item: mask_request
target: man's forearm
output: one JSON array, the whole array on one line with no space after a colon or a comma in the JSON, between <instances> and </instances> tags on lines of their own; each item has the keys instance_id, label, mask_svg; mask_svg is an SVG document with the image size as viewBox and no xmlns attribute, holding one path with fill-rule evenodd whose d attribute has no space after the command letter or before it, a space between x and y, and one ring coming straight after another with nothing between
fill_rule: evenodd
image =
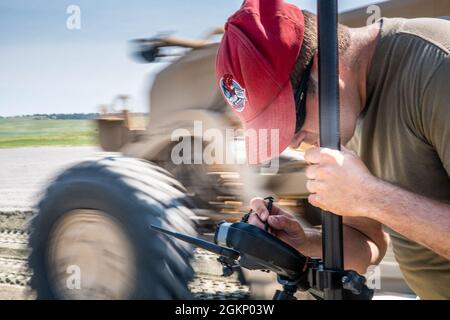
<instances>
[{"instance_id":1,"label":"man's forearm","mask_svg":"<svg viewBox=\"0 0 450 320\"><path fill-rule=\"evenodd\" d=\"M438 254L450 260L450 204L444 203L411 193L384 181L378 180L370 188L373 196L365 206L365 215L369 218L376 220L409 239L427 247Z\"/></svg>"},{"instance_id":2,"label":"man's forearm","mask_svg":"<svg viewBox=\"0 0 450 320\"><path fill-rule=\"evenodd\" d=\"M379 252L377 245L362 233L355 229L344 224L343 228L344 262L344 268L356 271L361 274L366 273L367 269L370 265L378 264L384 254ZM305 245L297 249L304 255L315 257L322 257L322 232L318 229L305 229L305 233L307 234L308 241Z\"/></svg>"}]
</instances>

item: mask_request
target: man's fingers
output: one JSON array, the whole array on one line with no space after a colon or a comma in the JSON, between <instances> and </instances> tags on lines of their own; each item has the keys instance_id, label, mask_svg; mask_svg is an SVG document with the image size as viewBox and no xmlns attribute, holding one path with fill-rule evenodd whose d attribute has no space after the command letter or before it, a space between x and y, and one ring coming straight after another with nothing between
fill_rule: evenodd
<instances>
[{"instance_id":1,"label":"man's fingers","mask_svg":"<svg viewBox=\"0 0 450 320\"><path fill-rule=\"evenodd\" d=\"M308 197L308 202L315 207L320 208L321 208L320 203L320 199L319 195L315 194L310 194Z\"/></svg>"},{"instance_id":2,"label":"man's fingers","mask_svg":"<svg viewBox=\"0 0 450 320\"><path fill-rule=\"evenodd\" d=\"M320 163L320 148L318 147L313 147L307 150L306 151L304 157L307 162L311 164L316 164Z\"/></svg>"},{"instance_id":3,"label":"man's fingers","mask_svg":"<svg viewBox=\"0 0 450 320\"><path fill-rule=\"evenodd\" d=\"M276 216L269 216L268 221L270 227L274 230L282 230L288 233L298 231L298 229L301 228L300 224L294 218L284 215L278 215ZM248 223L253 225L261 229L265 229L265 225L260 219L258 215L254 213L252 213L249 218Z\"/></svg>"},{"instance_id":4,"label":"man's fingers","mask_svg":"<svg viewBox=\"0 0 450 320\"><path fill-rule=\"evenodd\" d=\"M268 203L268 201L267 201L262 198L253 198L250 202L250 208L257 214L258 214L262 221L266 221L269 214L267 207ZM273 205L272 208L270 215L289 215L289 213L285 212L275 205Z\"/></svg>"},{"instance_id":5,"label":"man's fingers","mask_svg":"<svg viewBox=\"0 0 450 320\"><path fill-rule=\"evenodd\" d=\"M296 231L300 228L301 228L299 223L295 219L288 216L283 215L280 215L276 216L270 216L268 221L271 228L275 229L276 230L283 230L289 233L290 232Z\"/></svg>"},{"instance_id":6,"label":"man's fingers","mask_svg":"<svg viewBox=\"0 0 450 320\"><path fill-rule=\"evenodd\" d=\"M307 167L305 171L305 176L306 174L307 179L314 180L316 179L317 171L319 165L311 165Z\"/></svg>"},{"instance_id":7,"label":"man's fingers","mask_svg":"<svg viewBox=\"0 0 450 320\"><path fill-rule=\"evenodd\" d=\"M323 163L336 163L340 165L342 165L342 164L344 160L344 153L338 150L331 149L327 148L322 148L320 153L321 155L321 159Z\"/></svg>"},{"instance_id":8,"label":"man's fingers","mask_svg":"<svg viewBox=\"0 0 450 320\"><path fill-rule=\"evenodd\" d=\"M306 183L306 187L309 192L312 193L317 193L322 190L324 189L324 185L323 181L315 180L308 180Z\"/></svg>"},{"instance_id":9,"label":"man's fingers","mask_svg":"<svg viewBox=\"0 0 450 320\"><path fill-rule=\"evenodd\" d=\"M337 163L340 164L343 162L343 153L338 150L328 149L330 148L325 148L313 147L315 148L308 149L305 153L304 157L307 162L311 164Z\"/></svg>"},{"instance_id":10,"label":"man's fingers","mask_svg":"<svg viewBox=\"0 0 450 320\"><path fill-rule=\"evenodd\" d=\"M255 213L251 213L248 220L248 223L256 226L262 229L264 229L264 224L260 219Z\"/></svg>"},{"instance_id":11,"label":"man's fingers","mask_svg":"<svg viewBox=\"0 0 450 320\"><path fill-rule=\"evenodd\" d=\"M266 201L262 198L255 198L251 200L250 205L251 209L259 216L262 221L266 221L269 214L267 207Z\"/></svg>"},{"instance_id":12,"label":"man's fingers","mask_svg":"<svg viewBox=\"0 0 450 320\"><path fill-rule=\"evenodd\" d=\"M333 167L329 165L311 165L306 168L305 173L306 176L308 180L325 180L329 177L333 175Z\"/></svg>"}]
</instances>

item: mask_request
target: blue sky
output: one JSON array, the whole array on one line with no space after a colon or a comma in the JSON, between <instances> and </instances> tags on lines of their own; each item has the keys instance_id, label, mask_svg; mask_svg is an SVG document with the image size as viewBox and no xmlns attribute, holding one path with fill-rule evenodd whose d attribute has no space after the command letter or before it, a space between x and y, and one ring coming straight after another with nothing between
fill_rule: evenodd
<instances>
[{"instance_id":1,"label":"blue sky","mask_svg":"<svg viewBox=\"0 0 450 320\"><path fill-rule=\"evenodd\" d=\"M139 64L130 58L128 40L135 38L148 37L163 31L174 31L177 36L200 37L210 29L223 24L227 17L240 7L241 0L75 0L0 0L0 116L42 113L97 112L99 104L107 104L118 94L130 94L133 98L132 111L147 111L147 93L152 77L165 64ZM78 5L81 10L81 30L67 30L66 23L68 16L66 10L69 5ZM346 10L377 2L373 0L339 0L341 10ZM315 11L315 0L291 0L303 9Z\"/></svg>"}]
</instances>

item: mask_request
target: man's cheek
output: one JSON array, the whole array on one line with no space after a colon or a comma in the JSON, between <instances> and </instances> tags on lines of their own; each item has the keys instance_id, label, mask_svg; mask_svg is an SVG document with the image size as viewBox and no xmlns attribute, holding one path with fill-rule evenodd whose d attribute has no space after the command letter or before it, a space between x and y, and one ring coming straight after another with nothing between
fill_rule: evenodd
<instances>
[{"instance_id":1,"label":"man's cheek","mask_svg":"<svg viewBox=\"0 0 450 320\"><path fill-rule=\"evenodd\" d=\"M319 133L319 120L318 103L317 99L312 99L307 103L306 110L306 116L305 123L303 129L304 130L310 132Z\"/></svg>"}]
</instances>

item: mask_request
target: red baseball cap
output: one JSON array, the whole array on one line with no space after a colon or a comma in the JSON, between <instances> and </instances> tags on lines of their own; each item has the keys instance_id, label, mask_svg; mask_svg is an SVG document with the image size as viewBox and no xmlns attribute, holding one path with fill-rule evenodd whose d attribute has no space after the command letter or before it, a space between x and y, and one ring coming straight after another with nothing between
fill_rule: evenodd
<instances>
[{"instance_id":1,"label":"red baseball cap","mask_svg":"<svg viewBox=\"0 0 450 320\"><path fill-rule=\"evenodd\" d=\"M259 164L277 156L289 146L295 134L296 116L294 93L290 80L290 76L302 46L304 33L304 16L299 8L280 0L246 0L238 11L228 19L216 59L216 74L217 82L225 99L242 122L246 133L246 140L247 160L249 164Z\"/></svg>"}]
</instances>

